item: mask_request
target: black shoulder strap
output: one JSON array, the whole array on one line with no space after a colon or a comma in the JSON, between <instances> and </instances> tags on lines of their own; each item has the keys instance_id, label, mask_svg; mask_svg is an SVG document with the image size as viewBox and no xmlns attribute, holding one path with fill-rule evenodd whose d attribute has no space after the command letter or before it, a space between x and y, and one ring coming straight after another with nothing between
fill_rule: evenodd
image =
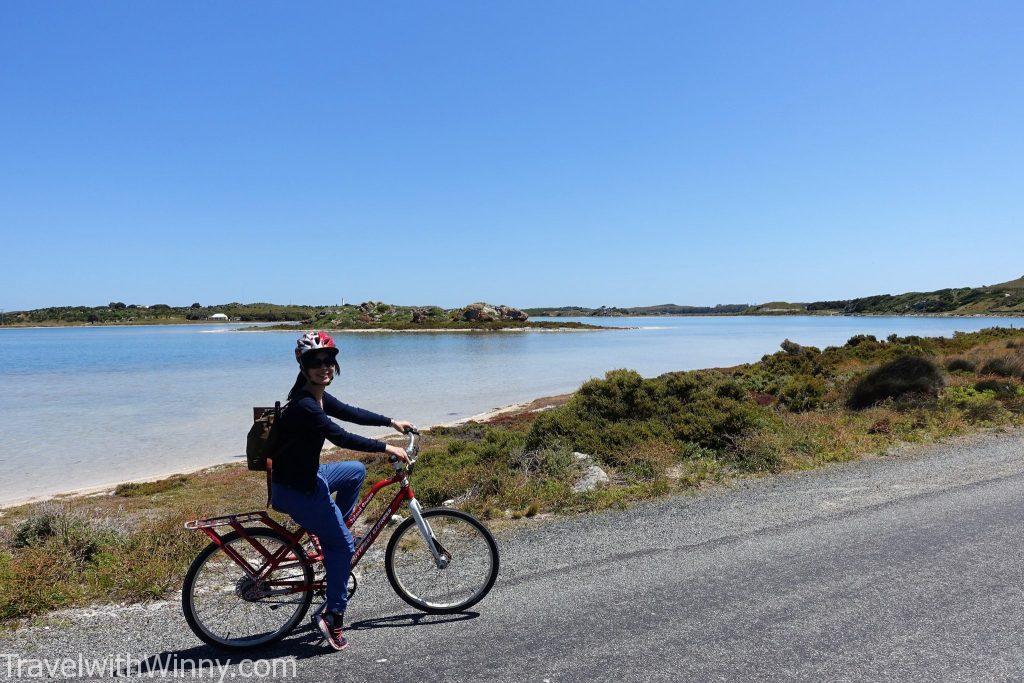
<instances>
[{"instance_id":1,"label":"black shoulder strap","mask_svg":"<svg viewBox=\"0 0 1024 683\"><path fill-rule=\"evenodd\" d=\"M268 453L266 460L266 476L267 498L266 508L270 509L272 501L272 479L273 457L274 453ZM278 423L281 413L281 402L276 400L274 408L274 424L272 428L280 429ZM268 447L272 445L268 443Z\"/></svg>"}]
</instances>

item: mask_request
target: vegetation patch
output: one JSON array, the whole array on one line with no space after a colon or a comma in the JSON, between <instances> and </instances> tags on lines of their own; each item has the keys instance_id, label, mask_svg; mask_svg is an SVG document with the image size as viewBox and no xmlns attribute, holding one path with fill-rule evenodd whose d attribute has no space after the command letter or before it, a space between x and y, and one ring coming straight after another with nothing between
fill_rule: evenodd
<instances>
[{"instance_id":1,"label":"vegetation patch","mask_svg":"<svg viewBox=\"0 0 1024 683\"><path fill-rule=\"evenodd\" d=\"M977 363L971 359L960 357L947 360L946 369L950 372L974 372L977 367Z\"/></svg>"},{"instance_id":2,"label":"vegetation patch","mask_svg":"<svg viewBox=\"0 0 1024 683\"><path fill-rule=\"evenodd\" d=\"M950 387L943 396L942 403L959 411L969 420L973 422L1001 422L1009 416L1007 409L997 399L996 392L989 390L980 390L976 388L959 386L960 387Z\"/></svg>"},{"instance_id":3,"label":"vegetation patch","mask_svg":"<svg viewBox=\"0 0 1024 683\"><path fill-rule=\"evenodd\" d=\"M1003 398L1013 398L1019 395L1024 389L1024 385L1010 380L994 379L987 379L977 382L973 387L980 392L990 392L995 396Z\"/></svg>"},{"instance_id":4,"label":"vegetation patch","mask_svg":"<svg viewBox=\"0 0 1024 683\"><path fill-rule=\"evenodd\" d=\"M854 385L848 404L851 408L862 409L888 399L901 399L909 396L920 397L936 397L946 382L937 364L928 358L917 356L902 356L886 363L868 373Z\"/></svg>"},{"instance_id":5,"label":"vegetation patch","mask_svg":"<svg viewBox=\"0 0 1024 683\"><path fill-rule=\"evenodd\" d=\"M979 370L981 374L997 375L1004 377L1024 377L1024 356L1018 354L1012 355L998 356L990 359L981 366Z\"/></svg>"},{"instance_id":6,"label":"vegetation patch","mask_svg":"<svg viewBox=\"0 0 1024 683\"><path fill-rule=\"evenodd\" d=\"M147 496L165 492L184 485L188 481L188 477L183 475L176 475L171 477L155 481L147 482L134 482L121 484L116 487L114 491L114 495L123 497L142 496Z\"/></svg>"}]
</instances>

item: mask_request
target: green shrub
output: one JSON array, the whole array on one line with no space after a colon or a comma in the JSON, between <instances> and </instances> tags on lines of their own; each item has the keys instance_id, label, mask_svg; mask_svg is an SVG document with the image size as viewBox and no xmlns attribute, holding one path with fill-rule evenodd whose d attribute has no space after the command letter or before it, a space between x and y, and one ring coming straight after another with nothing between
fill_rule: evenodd
<instances>
[{"instance_id":1,"label":"green shrub","mask_svg":"<svg viewBox=\"0 0 1024 683\"><path fill-rule=\"evenodd\" d=\"M760 370L770 376L793 375L821 375L824 371L822 352L818 348L809 346L802 346L787 339L781 345L781 351L762 357L760 364Z\"/></svg>"},{"instance_id":2,"label":"green shrub","mask_svg":"<svg viewBox=\"0 0 1024 683\"><path fill-rule=\"evenodd\" d=\"M975 362L969 359L960 357L950 359L946 363L946 369L951 372L961 371L970 372L974 372L977 366Z\"/></svg>"},{"instance_id":3,"label":"green shrub","mask_svg":"<svg viewBox=\"0 0 1024 683\"><path fill-rule=\"evenodd\" d=\"M827 388L826 383L821 378L802 376L788 378L778 393L780 405L794 412L804 412L820 408Z\"/></svg>"},{"instance_id":4,"label":"green shrub","mask_svg":"<svg viewBox=\"0 0 1024 683\"><path fill-rule=\"evenodd\" d=\"M739 469L752 472L779 472L782 468L783 460L776 433L772 430L754 430L740 436L723 459Z\"/></svg>"},{"instance_id":5,"label":"green shrub","mask_svg":"<svg viewBox=\"0 0 1024 683\"><path fill-rule=\"evenodd\" d=\"M946 407L952 407L962 411L969 420L976 422L995 422L1003 420L1008 416L1008 412L996 398L995 392L989 391L979 391L972 387L951 387L945 391L940 404Z\"/></svg>"},{"instance_id":6,"label":"green shrub","mask_svg":"<svg viewBox=\"0 0 1024 683\"><path fill-rule=\"evenodd\" d=\"M603 380L591 380L582 385L574 399L581 411L590 416L611 420L630 419L634 420L652 417L658 409L658 392L652 382L645 381L637 371L621 369L608 372Z\"/></svg>"},{"instance_id":7,"label":"green shrub","mask_svg":"<svg viewBox=\"0 0 1024 683\"><path fill-rule=\"evenodd\" d=\"M866 346L874 346L879 343L877 339L874 335L864 334L859 334L852 337L846 342L845 346L850 348L863 345ZM891 341L895 341L896 340L890 337Z\"/></svg>"},{"instance_id":8,"label":"green shrub","mask_svg":"<svg viewBox=\"0 0 1024 683\"><path fill-rule=\"evenodd\" d=\"M755 404L717 397L701 401L696 401L686 406L674 415L673 424L676 439L714 450L720 450L729 447L738 436L751 429L762 426L768 422L768 412Z\"/></svg>"},{"instance_id":9,"label":"green shrub","mask_svg":"<svg viewBox=\"0 0 1024 683\"><path fill-rule=\"evenodd\" d=\"M88 563L99 550L102 543L112 535L108 531L92 526L89 521L71 513L59 506L44 506L39 512L26 518L17 525L11 539L11 546L16 549L47 547L56 562L66 558L78 564Z\"/></svg>"},{"instance_id":10,"label":"green shrub","mask_svg":"<svg viewBox=\"0 0 1024 683\"><path fill-rule=\"evenodd\" d=\"M124 497L146 496L167 491L184 485L188 481L188 477L184 475L173 475L175 476L159 480L147 482L131 482L118 485L114 491L114 495Z\"/></svg>"},{"instance_id":11,"label":"green shrub","mask_svg":"<svg viewBox=\"0 0 1024 683\"><path fill-rule=\"evenodd\" d=\"M625 450L649 442L679 442L715 450L727 448L743 432L762 425L769 420L770 412L747 398L747 391L738 379L713 371L671 373L652 379L644 379L635 371L617 370L608 373L604 379L587 382L575 396L562 406L541 414L533 424L526 438L526 450L549 448L554 444L566 444L572 449L599 457L604 462L616 465Z\"/></svg>"},{"instance_id":12,"label":"green shrub","mask_svg":"<svg viewBox=\"0 0 1024 683\"><path fill-rule=\"evenodd\" d=\"M936 396L945 383L939 367L931 360L918 356L902 356L875 369L857 381L848 400L849 408L862 409L889 398L919 397Z\"/></svg>"},{"instance_id":13,"label":"green shrub","mask_svg":"<svg viewBox=\"0 0 1024 683\"><path fill-rule=\"evenodd\" d=\"M577 460L571 448L564 444L560 444L553 447L534 450L527 450L517 449L511 453L512 465L516 470L531 475L558 478L565 476L577 468Z\"/></svg>"},{"instance_id":14,"label":"green shrub","mask_svg":"<svg viewBox=\"0 0 1024 683\"><path fill-rule=\"evenodd\" d=\"M1016 397L1024 387L1013 381L997 379L988 379L977 382L973 387L980 392L990 392L995 396L1002 398Z\"/></svg>"},{"instance_id":15,"label":"green shrub","mask_svg":"<svg viewBox=\"0 0 1024 683\"><path fill-rule=\"evenodd\" d=\"M980 374L989 374L1007 377L1017 377L1024 376L1024 361L1018 356L999 356L991 359L984 363L979 370Z\"/></svg>"},{"instance_id":16,"label":"green shrub","mask_svg":"<svg viewBox=\"0 0 1024 683\"><path fill-rule=\"evenodd\" d=\"M60 523L57 514L45 508L41 512L34 514L22 521L15 527L9 544L15 548L21 548L39 545L55 534Z\"/></svg>"},{"instance_id":17,"label":"green shrub","mask_svg":"<svg viewBox=\"0 0 1024 683\"><path fill-rule=\"evenodd\" d=\"M526 437L526 448L532 450L548 447L553 443L569 443L573 449L593 454L603 450L599 428L605 421L587 420L575 405L566 404L565 406L542 413L534 423Z\"/></svg>"},{"instance_id":18,"label":"green shrub","mask_svg":"<svg viewBox=\"0 0 1024 683\"><path fill-rule=\"evenodd\" d=\"M679 448L676 455L678 460L682 461L695 460L715 460L718 456L718 452L714 450L693 443L683 442Z\"/></svg>"}]
</instances>

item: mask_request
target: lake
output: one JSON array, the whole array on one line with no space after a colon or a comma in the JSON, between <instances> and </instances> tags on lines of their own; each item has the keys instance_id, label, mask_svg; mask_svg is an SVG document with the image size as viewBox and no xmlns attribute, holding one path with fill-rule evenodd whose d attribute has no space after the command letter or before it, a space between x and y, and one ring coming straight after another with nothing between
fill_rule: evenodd
<instances>
[{"instance_id":1,"label":"lake","mask_svg":"<svg viewBox=\"0 0 1024 683\"><path fill-rule=\"evenodd\" d=\"M296 332L240 332L234 324L0 330L0 464L5 474L0 485L0 504L243 459L252 406L282 401L298 370L292 354ZM855 334L943 335L995 326L1022 326L1021 318L808 317L711 317L580 319L584 322L634 326L638 329L589 332L410 333L337 333L342 373L329 390L343 401L423 425L454 421L505 405L569 391L613 368L632 367L648 377L667 371L731 365L756 360L787 338L805 345L839 345ZM367 435L382 433L378 428L352 428Z\"/></svg>"}]
</instances>

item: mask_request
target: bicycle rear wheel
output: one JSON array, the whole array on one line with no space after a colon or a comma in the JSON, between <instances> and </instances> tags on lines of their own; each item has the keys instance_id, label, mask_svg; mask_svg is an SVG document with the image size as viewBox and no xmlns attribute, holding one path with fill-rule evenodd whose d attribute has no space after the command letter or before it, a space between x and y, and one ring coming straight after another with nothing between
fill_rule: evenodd
<instances>
[{"instance_id":1,"label":"bicycle rear wheel","mask_svg":"<svg viewBox=\"0 0 1024 683\"><path fill-rule=\"evenodd\" d=\"M300 547L296 547L274 571L258 584L217 544L211 543L195 559L187 572L182 589L182 605L185 618L193 632L206 643L226 649L244 649L267 644L284 636L303 619L312 601L312 591L277 585L273 582L288 581L311 586L314 576L313 567ZM223 536L223 546L229 546L253 567L261 568L267 561L256 548L236 531ZM272 555L291 541L269 529L246 529L247 535L260 543Z\"/></svg>"},{"instance_id":2,"label":"bicycle rear wheel","mask_svg":"<svg viewBox=\"0 0 1024 683\"><path fill-rule=\"evenodd\" d=\"M424 510L421 514L433 532L433 540L448 562L445 567L439 568L431 550L412 518L408 518L397 527L388 544L385 557L385 566L389 581L399 597L417 609L431 614L447 614L464 611L484 598L495 582L499 566L498 551L492 535L480 522L470 515L460 511L444 508Z\"/></svg>"}]
</instances>

